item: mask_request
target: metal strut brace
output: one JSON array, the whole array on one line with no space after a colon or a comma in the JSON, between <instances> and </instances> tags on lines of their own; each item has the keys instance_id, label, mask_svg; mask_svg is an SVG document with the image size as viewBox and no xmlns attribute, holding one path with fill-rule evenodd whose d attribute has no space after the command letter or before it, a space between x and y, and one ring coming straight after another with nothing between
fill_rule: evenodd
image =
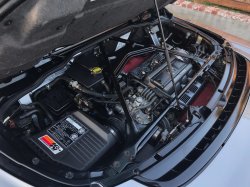
<instances>
[{"instance_id":1,"label":"metal strut brace","mask_svg":"<svg viewBox=\"0 0 250 187\"><path fill-rule=\"evenodd\" d=\"M127 108L126 102L121 91L121 89L116 77L113 70L112 63L111 64L110 60L107 55L102 43L101 42L100 46L102 53L105 59L106 63L107 64L109 73L114 84L115 89L117 93L119 100L124 111L126 117L127 123L129 126L130 131L131 135L131 137L139 132L139 130L135 123L134 122Z\"/></svg>"},{"instance_id":2,"label":"metal strut brace","mask_svg":"<svg viewBox=\"0 0 250 187\"><path fill-rule=\"evenodd\" d=\"M178 109L179 108L180 108L179 100L178 99L178 95L176 87L174 80L172 69L170 58L166 43L163 29L162 24L160 17L159 11L157 3L157 0L154 0L156 10L160 28L163 41L164 47L164 51L170 74L173 85L173 86L175 93L175 97Z\"/></svg>"}]
</instances>

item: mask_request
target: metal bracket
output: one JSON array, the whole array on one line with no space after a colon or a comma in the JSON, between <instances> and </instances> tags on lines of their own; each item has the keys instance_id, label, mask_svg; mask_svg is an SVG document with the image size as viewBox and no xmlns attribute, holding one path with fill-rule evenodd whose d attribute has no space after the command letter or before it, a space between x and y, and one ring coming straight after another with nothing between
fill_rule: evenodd
<instances>
[{"instance_id":1,"label":"metal bracket","mask_svg":"<svg viewBox=\"0 0 250 187\"><path fill-rule=\"evenodd\" d=\"M155 46L156 46L160 47L161 45L159 41L156 33L152 31L151 27L145 27L146 34L147 33L150 35L151 39Z\"/></svg>"},{"instance_id":2,"label":"metal bracket","mask_svg":"<svg viewBox=\"0 0 250 187\"><path fill-rule=\"evenodd\" d=\"M206 60L190 55L186 54L171 50L169 50L169 53L180 56L182 57L191 59L200 63L202 63L204 63L200 65L202 66L206 61Z\"/></svg>"}]
</instances>

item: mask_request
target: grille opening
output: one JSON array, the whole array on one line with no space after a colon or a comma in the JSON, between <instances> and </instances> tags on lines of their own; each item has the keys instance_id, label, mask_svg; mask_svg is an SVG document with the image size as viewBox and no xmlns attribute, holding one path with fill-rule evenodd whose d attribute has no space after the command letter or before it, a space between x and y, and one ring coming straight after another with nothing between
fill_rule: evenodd
<instances>
[{"instance_id":1,"label":"grille opening","mask_svg":"<svg viewBox=\"0 0 250 187\"><path fill-rule=\"evenodd\" d=\"M237 80L237 82L241 82L244 83L245 81L245 77L241 77L239 76Z\"/></svg>"},{"instance_id":2,"label":"grille opening","mask_svg":"<svg viewBox=\"0 0 250 187\"><path fill-rule=\"evenodd\" d=\"M215 132L212 128L205 136L204 138L209 140L213 141L217 135L216 130Z\"/></svg>"},{"instance_id":3,"label":"grille opening","mask_svg":"<svg viewBox=\"0 0 250 187\"><path fill-rule=\"evenodd\" d=\"M223 121L223 120L227 120L227 116L225 112L223 111L219 117L219 119Z\"/></svg>"},{"instance_id":4,"label":"grille opening","mask_svg":"<svg viewBox=\"0 0 250 187\"><path fill-rule=\"evenodd\" d=\"M185 159L181 161L178 165L173 168L174 171L178 172L182 172L186 170L190 165L191 163L192 165L192 161L190 161L186 159Z\"/></svg>"},{"instance_id":5,"label":"grille opening","mask_svg":"<svg viewBox=\"0 0 250 187\"><path fill-rule=\"evenodd\" d=\"M241 95L241 90L239 89L234 89L232 93L232 96L235 97L239 98L240 93Z\"/></svg>"},{"instance_id":6,"label":"grille opening","mask_svg":"<svg viewBox=\"0 0 250 187\"><path fill-rule=\"evenodd\" d=\"M224 108L226 109L224 109L226 113L232 112L234 109L236 104L229 104Z\"/></svg>"},{"instance_id":7,"label":"grille opening","mask_svg":"<svg viewBox=\"0 0 250 187\"><path fill-rule=\"evenodd\" d=\"M157 154L153 157L158 161L161 161L163 158L161 155Z\"/></svg>"},{"instance_id":8,"label":"grille opening","mask_svg":"<svg viewBox=\"0 0 250 187\"><path fill-rule=\"evenodd\" d=\"M234 96L230 97L230 99L228 101L229 104L237 104L238 98L239 97L235 97Z\"/></svg>"},{"instance_id":9,"label":"grille opening","mask_svg":"<svg viewBox=\"0 0 250 187\"><path fill-rule=\"evenodd\" d=\"M238 82L244 82L245 81L245 77L244 76L240 76L236 79L238 79Z\"/></svg>"},{"instance_id":10,"label":"grille opening","mask_svg":"<svg viewBox=\"0 0 250 187\"><path fill-rule=\"evenodd\" d=\"M178 172L172 169L173 170L171 170L166 174L159 178L160 182L161 181L171 180L177 177L180 173L181 172Z\"/></svg>"},{"instance_id":11,"label":"grille opening","mask_svg":"<svg viewBox=\"0 0 250 187\"><path fill-rule=\"evenodd\" d=\"M239 64L237 65L242 66L244 66L245 68L246 64L245 64L240 61L239 60Z\"/></svg>"},{"instance_id":12,"label":"grille opening","mask_svg":"<svg viewBox=\"0 0 250 187\"><path fill-rule=\"evenodd\" d=\"M195 148L194 149L194 150L187 155L186 158L187 159L191 161L193 161L199 157L203 152L202 150Z\"/></svg>"},{"instance_id":13,"label":"grille opening","mask_svg":"<svg viewBox=\"0 0 250 187\"><path fill-rule=\"evenodd\" d=\"M217 120L212 128L214 128L212 129L217 131L218 129L218 131L222 129L223 124L221 124L221 121Z\"/></svg>"},{"instance_id":14,"label":"grille opening","mask_svg":"<svg viewBox=\"0 0 250 187\"><path fill-rule=\"evenodd\" d=\"M238 70L239 75L246 74L246 70ZM239 66L239 68L240 68L240 67Z\"/></svg>"},{"instance_id":15,"label":"grille opening","mask_svg":"<svg viewBox=\"0 0 250 187\"><path fill-rule=\"evenodd\" d=\"M206 149L209 145L208 140L203 138L198 144L196 147L196 149L202 150L202 151Z\"/></svg>"},{"instance_id":16,"label":"grille opening","mask_svg":"<svg viewBox=\"0 0 250 187\"><path fill-rule=\"evenodd\" d=\"M244 83L240 82L236 82L235 90L240 90L244 85Z\"/></svg>"},{"instance_id":17,"label":"grille opening","mask_svg":"<svg viewBox=\"0 0 250 187\"><path fill-rule=\"evenodd\" d=\"M227 115L224 119L220 119L220 117L215 123L218 121L218 123L219 121L221 125L224 125L225 121L226 123L228 119L228 115L227 114L229 113L225 112L226 116Z\"/></svg>"}]
</instances>

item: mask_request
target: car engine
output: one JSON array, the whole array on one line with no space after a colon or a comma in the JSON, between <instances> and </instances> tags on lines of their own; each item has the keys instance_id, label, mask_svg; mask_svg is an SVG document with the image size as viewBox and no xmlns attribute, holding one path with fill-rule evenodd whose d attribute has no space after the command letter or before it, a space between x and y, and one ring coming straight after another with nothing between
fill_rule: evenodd
<instances>
[{"instance_id":1,"label":"car engine","mask_svg":"<svg viewBox=\"0 0 250 187\"><path fill-rule=\"evenodd\" d=\"M145 145L156 151L166 145L178 136L185 128L192 116L197 115L198 120L203 120L202 115L193 108L191 110L188 105L193 101L205 84L209 81L216 86L215 81L219 82L224 66L218 71L214 71L217 79L211 77L211 73L207 72L206 76L196 75L205 63L211 52L211 45L198 34L185 29L175 34L175 28L166 27L164 31L170 35L167 42L176 90L175 92L167 60L161 46L163 41L160 37L158 26L149 26L135 29L107 39L80 52L75 53L62 69L53 73L34 89L20 98L6 111L4 123L13 136L17 138L31 150L30 154L35 158L40 159L57 167L62 171L66 170L77 172L100 171L109 166L119 173L130 163L135 162L135 154L139 154ZM138 146L130 150L137 151L133 153L123 152L129 145ZM116 158L126 159L124 166L120 166ZM175 101L178 96L180 107ZM124 35L132 35L126 40ZM147 155L147 151L140 153Z\"/></svg>"},{"instance_id":2,"label":"car engine","mask_svg":"<svg viewBox=\"0 0 250 187\"><path fill-rule=\"evenodd\" d=\"M33 100L40 103L53 117L57 122L51 126L46 121L41 123L35 120L36 112L27 110L20 118L25 121L17 121L14 119L17 126L27 126L26 121L35 122L37 128L42 129L41 132L31 136L24 136L23 140L44 159L81 171L86 171L90 168L102 157L106 155L109 150L126 139L124 135L125 132L126 118L124 110L112 85L106 83L111 81L102 74L103 68L98 66L98 58L95 58L91 52L88 52L75 58L74 63L65 71L64 75L58 77L44 87L37 90L33 93ZM148 125L152 124L154 120L170 102L174 91L170 78L167 63L162 53L156 53L151 55L143 62L131 71L126 73L123 70L117 77L121 89L129 112L140 132L144 130ZM171 55L171 60L178 93L182 90L195 73L193 66L188 59L175 55ZM159 134L169 132L174 128L175 119L171 119L165 118L160 124ZM68 113L71 108L77 108L77 111ZM170 98L165 98L166 94ZM36 117L40 118L39 113ZM136 60L132 58L130 61Z\"/></svg>"}]
</instances>

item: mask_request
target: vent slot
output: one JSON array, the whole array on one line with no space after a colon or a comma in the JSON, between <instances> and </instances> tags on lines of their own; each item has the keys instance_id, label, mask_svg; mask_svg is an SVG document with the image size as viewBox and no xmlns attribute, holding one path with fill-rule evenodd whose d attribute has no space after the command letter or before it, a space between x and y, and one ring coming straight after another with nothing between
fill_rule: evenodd
<instances>
[{"instance_id":1,"label":"vent slot","mask_svg":"<svg viewBox=\"0 0 250 187\"><path fill-rule=\"evenodd\" d=\"M187 102L192 98L186 94L185 94L179 99L185 103L189 103Z\"/></svg>"},{"instance_id":2,"label":"vent slot","mask_svg":"<svg viewBox=\"0 0 250 187\"><path fill-rule=\"evenodd\" d=\"M197 93L196 92L198 89L198 87L193 84L188 88L190 89L187 89L193 93Z\"/></svg>"}]
</instances>

